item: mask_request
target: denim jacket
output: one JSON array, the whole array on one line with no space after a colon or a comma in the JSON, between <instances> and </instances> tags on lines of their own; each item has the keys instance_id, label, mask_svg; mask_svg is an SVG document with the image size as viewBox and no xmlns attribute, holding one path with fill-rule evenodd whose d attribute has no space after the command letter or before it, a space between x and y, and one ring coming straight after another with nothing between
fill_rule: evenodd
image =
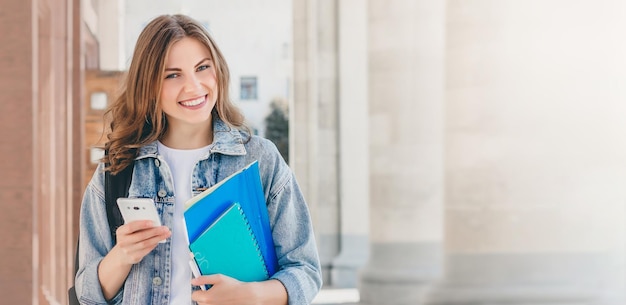
<instances>
[{"instance_id":1,"label":"denim jacket","mask_svg":"<svg viewBox=\"0 0 626 305\"><path fill-rule=\"evenodd\" d=\"M196 163L192 176L192 193L196 195L253 161L258 160L279 267L278 271L271 277L280 281L286 288L290 305L310 304L322 285L320 264L308 208L293 174L272 142L254 135L246 142L247 135L240 131L229 128L223 121L214 118L214 140L209 153ZM160 244L137 264L133 265L125 283L116 296L107 303L103 295L98 278L97 268L104 256L112 249L113 245L109 230L104 201L104 180L103 163L99 165L86 189L81 207L80 220L79 268L76 278L76 292L81 304L123 304L128 305L169 304L170 289L171 247L170 241ZM153 198L164 225L171 228L174 209L174 190L171 173L163 158L158 154L156 141L140 148L134 163L134 170L128 197Z\"/></svg>"}]
</instances>

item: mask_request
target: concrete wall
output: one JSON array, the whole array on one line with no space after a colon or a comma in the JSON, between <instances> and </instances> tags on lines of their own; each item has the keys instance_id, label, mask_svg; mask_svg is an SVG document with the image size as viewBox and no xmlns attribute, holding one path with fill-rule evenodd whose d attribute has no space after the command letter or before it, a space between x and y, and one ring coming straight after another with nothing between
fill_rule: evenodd
<instances>
[{"instance_id":1,"label":"concrete wall","mask_svg":"<svg viewBox=\"0 0 626 305\"><path fill-rule=\"evenodd\" d=\"M446 144L446 232L447 270L445 288L437 294L438 303L463 304L474 302L497 302L501 304L520 302L549 304L560 302L587 304L623 304L626 277L624 243L626 232L625 188L621 187L626 179L626 144L624 140L626 100L626 41L620 38L626 25L626 5L619 1L510 1L448 1L447 15Z\"/></svg>"}]
</instances>

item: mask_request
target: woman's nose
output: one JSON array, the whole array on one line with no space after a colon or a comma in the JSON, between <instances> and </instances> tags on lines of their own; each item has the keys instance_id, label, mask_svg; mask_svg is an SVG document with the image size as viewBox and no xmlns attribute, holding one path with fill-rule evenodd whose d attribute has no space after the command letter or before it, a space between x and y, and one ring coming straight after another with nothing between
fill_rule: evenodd
<instances>
[{"instance_id":1,"label":"woman's nose","mask_svg":"<svg viewBox=\"0 0 626 305\"><path fill-rule=\"evenodd\" d=\"M184 89L186 92L191 92L196 91L199 87L200 89L201 85L200 80L196 76L195 74L191 74L186 80L185 84Z\"/></svg>"}]
</instances>

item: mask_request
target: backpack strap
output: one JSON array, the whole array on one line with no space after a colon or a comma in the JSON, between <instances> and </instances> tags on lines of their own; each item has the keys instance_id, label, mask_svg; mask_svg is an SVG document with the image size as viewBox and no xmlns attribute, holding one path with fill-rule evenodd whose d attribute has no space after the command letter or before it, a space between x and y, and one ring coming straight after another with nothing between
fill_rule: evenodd
<instances>
[{"instance_id":1,"label":"backpack strap","mask_svg":"<svg viewBox=\"0 0 626 305\"><path fill-rule=\"evenodd\" d=\"M118 173L114 175L107 171L105 173L105 202L108 222L111 236L114 244L116 243L116 231L124 222L116 200L121 197L128 197L130 185L132 180L132 175L134 167L134 163L131 164Z\"/></svg>"}]
</instances>

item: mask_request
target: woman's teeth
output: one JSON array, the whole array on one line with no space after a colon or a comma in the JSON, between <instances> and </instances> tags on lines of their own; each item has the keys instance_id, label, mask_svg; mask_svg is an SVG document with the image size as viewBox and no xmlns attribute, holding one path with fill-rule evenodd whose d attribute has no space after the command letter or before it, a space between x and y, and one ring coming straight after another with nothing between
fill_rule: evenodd
<instances>
[{"instance_id":1,"label":"woman's teeth","mask_svg":"<svg viewBox=\"0 0 626 305\"><path fill-rule=\"evenodd\" d=\"M192 100L180 102L181 105L189 107L196 106L204 102L205 98L204 96Z\"/></svg>"}]
</instances>

